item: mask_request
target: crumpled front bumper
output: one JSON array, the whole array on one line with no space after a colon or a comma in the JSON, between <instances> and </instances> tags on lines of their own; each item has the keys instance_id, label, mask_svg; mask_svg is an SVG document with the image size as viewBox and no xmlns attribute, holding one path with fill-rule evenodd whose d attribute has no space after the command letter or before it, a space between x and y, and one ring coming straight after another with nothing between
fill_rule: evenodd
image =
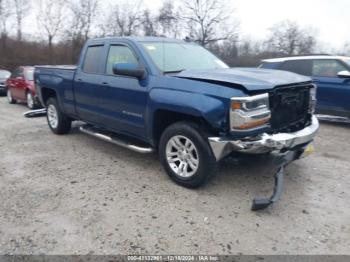
<instances>
[{"instance_id":1,"label":"crumpled front bumper","mask_svg":"<svg viewBox=\"0 0 350 262\"><path fill-rule=\"evenodd\" d=\"M259 154L268 152L286 150L294 148L300 145L306 144L312 141L316 134L319 128L319 123L316 117L313 115L311 124L303 129L296 132L288 133L269 134L265 133L257 137L244 140L231 140L226 138L220 137L208 137L209 143L217 161L218 161L229 154L234 151L238 152L254 154Z\"/></svg>"}]
</instances>

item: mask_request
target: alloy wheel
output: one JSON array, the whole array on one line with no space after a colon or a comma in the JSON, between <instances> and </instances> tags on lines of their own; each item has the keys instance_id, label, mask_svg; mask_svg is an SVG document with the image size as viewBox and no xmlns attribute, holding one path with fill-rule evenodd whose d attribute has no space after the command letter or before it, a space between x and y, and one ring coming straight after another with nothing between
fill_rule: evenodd
<instances>
[{"instance_id":1,"label":"alloy wheel","mask_svg":"<svg viewBox=\"0 0 350 262\"><path fill-rule=\"evenodd\" d=\"M48 121L50 125L53 129L56 129L58 126L58 115L56 107L54 105L50 104L47 109L47 113Z\"/></svg>"},{"instance_id":2,"label":"alloy wheel","mask_svg":"<svg viewBox=\"0 0 350 262\"><path fill-rule=\"evenodd\" d=\"M188 137L178 135L171 138L168 142L166 146L166 158L169 165L173 172L179 176L184 178L188 178L194 175L198 169L199 165L199 157L197 149L193 142Z\"/></svg>"}]
</instances>

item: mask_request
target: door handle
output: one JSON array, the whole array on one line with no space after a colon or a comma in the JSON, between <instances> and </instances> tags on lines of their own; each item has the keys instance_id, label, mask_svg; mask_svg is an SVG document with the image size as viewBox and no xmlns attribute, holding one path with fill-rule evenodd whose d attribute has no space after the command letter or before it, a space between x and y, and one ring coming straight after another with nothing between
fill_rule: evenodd
<instances>
[{"instance_id":1,"label":"door handle","mask_svg":"<svg viewBox=\"0 0 350 262\"><path fill-rule=\"evenodd\" d=\"M104 86L110 85L106 82L102 82L102 85L106 85Z\"/></svg>"},{"instance_id":2,"label":"door handle","mask_svg":"<svg viewBox=\"0 0 350 262\"><path fill-rule=\"evenodd\" d=\"M80 78L78 78L77 81L81 82L83 80Z\"/></svg>"}]
</instances>

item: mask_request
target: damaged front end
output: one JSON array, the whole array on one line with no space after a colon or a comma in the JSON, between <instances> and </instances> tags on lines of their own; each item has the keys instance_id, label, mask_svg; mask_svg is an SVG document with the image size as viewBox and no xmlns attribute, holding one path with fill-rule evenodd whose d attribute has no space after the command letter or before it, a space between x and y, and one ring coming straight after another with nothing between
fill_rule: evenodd
<instances>
[{"instance_id":1,"label":"damaged front end","mask_svg":"<svg viewBox=\"0 0 350 262\"><path fill-rule=\"evenodd\" d=\"M271 197L267 198L256 198L253 202L252 210L259 210L264 209L278 200L282 192L283 184L283 175L285 167L291 162L303 156L312 151L312 142L319 128L319 123L317 118L313 114L316 103L316 87L310 83L304 83L297 85L289 85L277 88L268 93L247 97L237 97L231 98L230 119L230 135L219 137L209 137L208 140L213 153L217 161L218 161L234 152L250 154L258 154L271 153L276 156L278 169L275 175L275 184L274 191ZM244 135L253 131L260 134L252 136Z\"/></svg>"}]
</instances>

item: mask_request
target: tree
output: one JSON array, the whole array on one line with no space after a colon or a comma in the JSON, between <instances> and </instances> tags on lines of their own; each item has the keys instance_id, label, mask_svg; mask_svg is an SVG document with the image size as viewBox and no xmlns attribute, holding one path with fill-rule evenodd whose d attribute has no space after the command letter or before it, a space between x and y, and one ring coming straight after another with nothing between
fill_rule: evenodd
<instances>
[{"instance_id":1,"label":"tree","mask_svg":"<svg viewBox=\"0 0 350 262\"><path fill-rule=\"evenodd\" d=\"M268 49L281 55L309 54L313 52L315 48L316 44L316 38L314 33L310 29L302 28L295 22L287 20L276 24L270 28L270 36L267 42Z\"/></svg>"},{"instance_id":2,"label":"tree","mask_svg":"<svg viewBox=\"0 0 350 262\"><path fill-rule=\"evenodd\" d=\"M344 54L350 56L350 42L348 42L344 44L344 49L343 47L344 50L344 52L343 50Z\"/></svg>"},{"instance_id":3,"label":"tree","mask_svg":"<svg viewBox=\"0 0 350 262\"><path fill-rule=\"evenodd\" d=\"M76 62L80 52L80 50L85 41L89 38L89 35L94 22L97 15L97 13L99 2L98 0L75 0L71 1L69 6L71 21L70 20L71 27L67 31L68 36L71 41L72 47L72 52L71 56L72 58L72 62Z\"/></svg>"},{"instance_id":4,"label":"tree","mask_svg":"<svg viewBox=\"0 0 350 262\"><path fill-rule=\"evenodd\" d=\"M141 19L141 23L144 35L147 36L156 36L158 35L157 30L157 24L155 20L151 15L149 10L147 9L143 11L143 15Z\"/></svg>"},{"instance_id":5,"label":"tree","mask_svg":"<svg viewBox=\"0 0 350 262\"><path fill-rule=\"evenodd\" d=\"M157 19L160 28L159 30L161 35L171 37L177 38L178 37L180 33L180 29L182 26L181 22L179 18L179 14L178 10L176 10L172 2L168 0L168 1L163 2L163 4L159 11L159 13Z\"/></svg>"},{"instance_id":6,"label":"tree","mask_svg":"<svg viewBox=\"0 0 350 262\"><path fill-rule=\"evenodd\" d=\"M0 0L0 24L1 36L7 36L8 34L7 28L8 24L8 21L10 17L13 13L11 11L10 5L8 0Z\"/></svg>"},{"instance_id":7,"label":"tree","mask_svg":"<svg viewBox=\"0 0 350 262\"><path fill-rule=\"evenodd\" d=\"M17 40L20 41L22 40L22 26L23 20L28 14L29 10L31 6L31 2L28 0L13 0L15 14L17 27Z\"/></svg>"},{"instance_id":8,"label":"tree","mask_svg":"<svg viewBox=\"0 0 350 262\"><path fill-rule=\"evenodd\" d=\"M38 5L39 3L39 12L37 16L38 23L40 27L45 33L47 38L49 50L49 60L52 64L52 59L53 53L52 44L53 40L63 29L64 10L66 5L66 0L39 0Z\"/></svg>"},{"instance_id":9,"label":"tree","mask_svg":"<svg viewBox=\"0 0 350 262\"><path fill-rule=\"evenodd\" d=\"M142 17L142 13L140 9L141 1L135 2L137 3L130 4L130 2L125 1L123 2L119 2L109 8L110 12L106 15L106 19L104 23L100 26L104 35L123 36L129 36L138 34L137 30L141 27Z\"/></svg>"},{"instance_id":10,"label":"tree","mask_svg":"<svg viewBox=\"0 0 350 262\"><path fill-rule=\"evenodd\" d=\"M204 46L217 41L229 39L234 33L236 31L237 25L234 21L230 21L230 27L228 24L230 15L232 17L232 12L224 0L183 0L184 6L181 13L185 13L181 18L187 23L190 35L194 40Z\"/></svg>"},{"instance_id":11,"label":"tree","mask_svg":"<svg viewBox=\"0 0 350 262\"><path fill-rule=\"evenodd\" d=\"M97 0L75 0L77 1L72 1L70 5L70 9L72 14L72 26L69 30L71 31L71 36L74 38L82 38L87 41L94 20L97 14L97 10L99 1Z\"/></svg>"}]
</instances>

